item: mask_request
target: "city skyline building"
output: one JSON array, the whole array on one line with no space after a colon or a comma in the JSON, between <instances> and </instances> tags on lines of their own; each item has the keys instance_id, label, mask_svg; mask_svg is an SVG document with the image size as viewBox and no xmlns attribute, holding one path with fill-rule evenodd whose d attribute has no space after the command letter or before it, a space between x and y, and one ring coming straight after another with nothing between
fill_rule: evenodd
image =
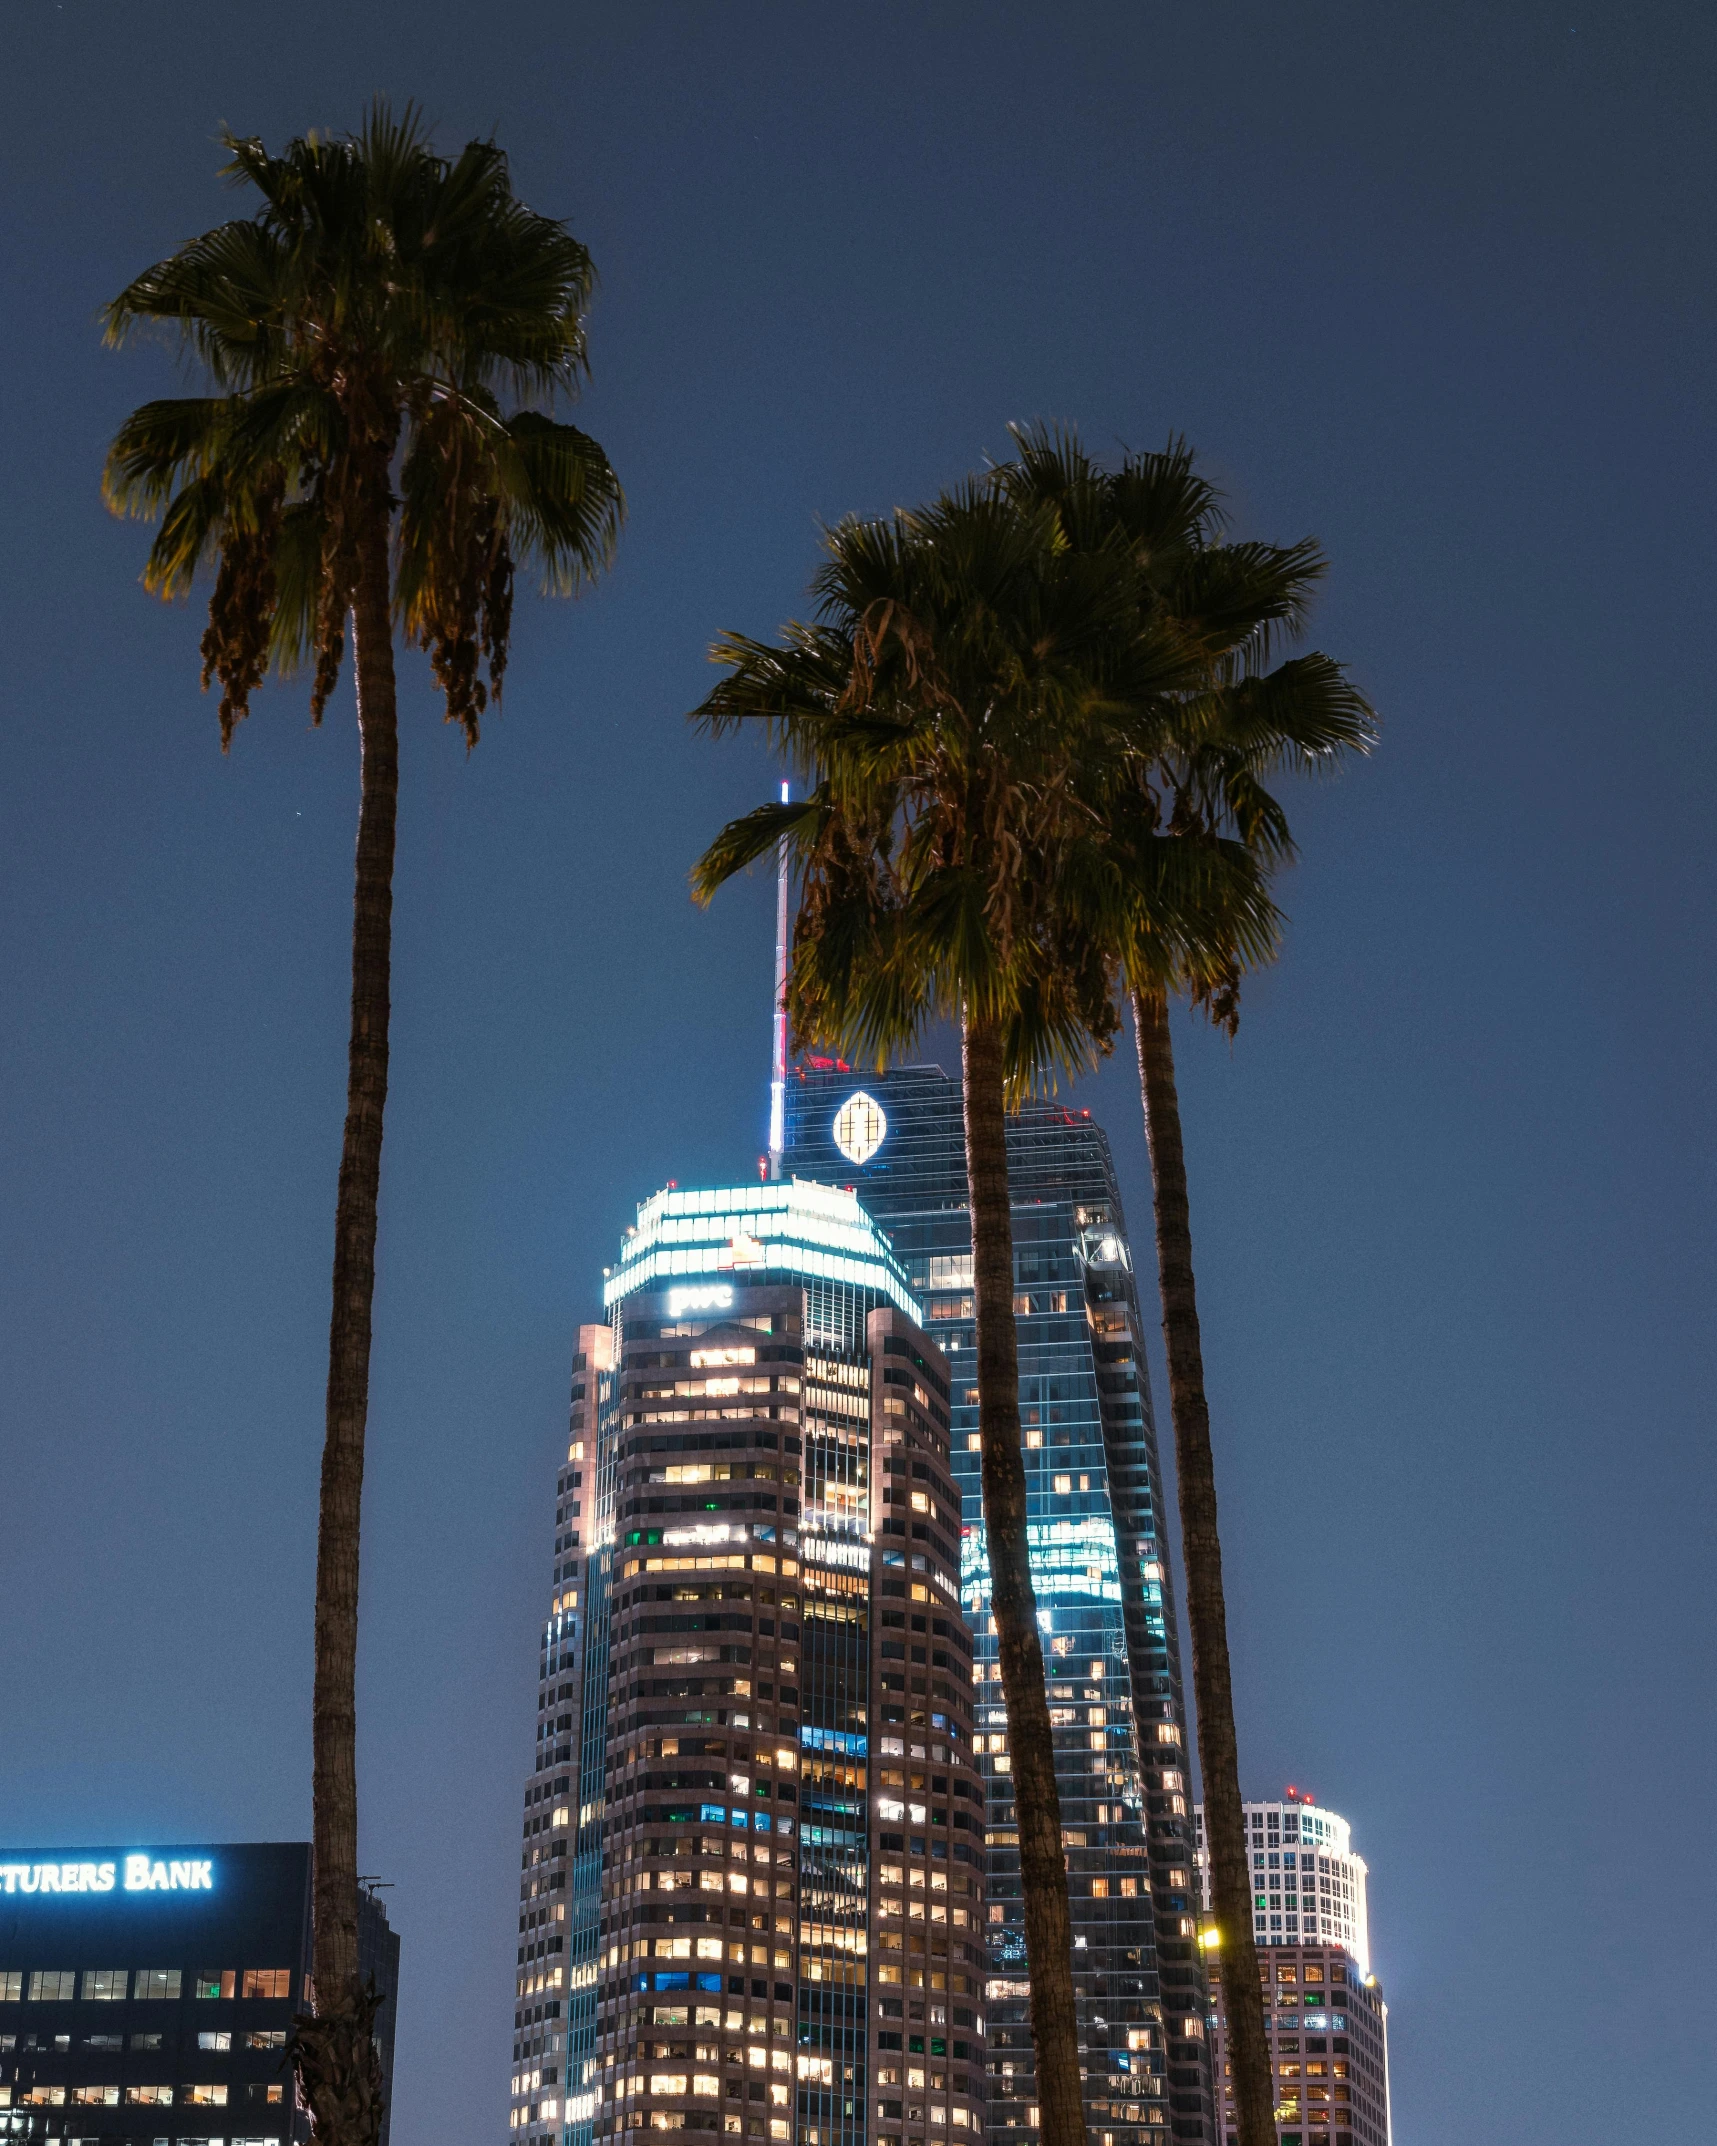
<instances>
[{"instance_id":1,"label":"city skyline building","mask_svg":"<svg viewBox=\"0 0 1717 2146\"><path fill-rule=\"evenodd\" d=\"M1391 2127L1387 2045L1388 2009L1371 1967L1366 1864L1353 1849L1349 1821L1291 1787L1281 1801L1248 1801L1244 1806L1253 1881L1254 1919L1275 2089L1278 2146L1390 2146ZM1224 2016L1219 2000L1215 2046L1227 2146L1238 2146ZM1201 1806L1197 1812L1201 1898L1210 1911L1210 1884Z\"/></svg>"},{"instance_id":2,"label":"city skyline building","mask_svg":"<svg viewBox=\"0 0 1717 2146\"><path fill-rule=\"evenodd\" d=\"M643 1204L603 1285L609 1323L580 1328L567 1461L558 1474L553 1592L542 1641L538 1752L525 1805L511 2130L516 2139L593 2146L642 2128L702 2131L782 2146L945 2146L983 2127L983 1790L974 1760L972 1640L960 1613L959 1493L950 1473L948 1365L926 1335L902 1264L851 1194L815 1184L772 1181L706 1192L668 1188Z\"/></svg>"},{"instance_id":3,"label":"city skyline building","mask_svg":"<svg viewBox=\"0 0 1717 2146\"><path fill-rule=\"evenodd\" d=\"M1106 1137L1088 1113L1037 1100L1008 1120L1021 1412L1026 1453L1031 1561L1044 1642L1068 1862L1088 2124L1096 2146L1188 2146L1217 2139L1209 2041L1210 1997L1202 1958L1186 1718L1171 1580L1161 1471L1124 1210ZM809 1059L786 1085L785 1174L850 1187L895 1246L952 1370L953 1467L963 1498L964 1607L978 1635L979 1755L988 1793L990 2128L1027 2146L1037 2127L1017 1843L982 1528L970 1233L961 1084L932 1065L857 1075L836 1060Z\"/></svg>"},{"instance_id":4,"label":"city skyline building","mask_svg":"<svg viewBox=\"0 0 1717 2146\"><path fill-rule=\"evenodd\" d=\"M300 2105L287 2053L295 2012L311 2009L311 1847L301 1842L62 1848L0 1852L0 2139L52 2146L296 2146L311 2133L310 2113ZM385 2146L390 2116L400 1943L378 1898L360 1892L359 1957L382 1997L374 2028L383 2072Z\"/></svg>"}]
</instances>

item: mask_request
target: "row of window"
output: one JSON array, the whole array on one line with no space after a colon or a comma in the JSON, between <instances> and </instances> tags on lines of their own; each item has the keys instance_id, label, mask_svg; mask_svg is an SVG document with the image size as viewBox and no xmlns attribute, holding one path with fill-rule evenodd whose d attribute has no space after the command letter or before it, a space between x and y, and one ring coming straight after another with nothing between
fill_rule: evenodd
<instances>
[{"instance_id":1,"label":"row of window","mask_svg":"<svg viewBox=\"0 0 1717 2146\"><path fill-rule=\"evenodd\" d=\"M225 2082L184 2085L66 2085L0 2086L0 2107L121 2106L174 2106L200 2106L223 2107L228 2104L230 2088ZM251 2084L244 2089L247 2100L265 2105L285 2103L285 2085Z\"/></svg>"},{"instance_id":2,"label":"row of window","mask_svg":"<svg viewBox=\"0 0 1717 2146\"><path fill-rule=\"evenodd\" d=\"M83 2036L78 2046L88 2050L116 2053L128 2046L134 2052L161 2051L165 2040L161 2032L134 2032L128 2037L118 2033L94 2033ZM16 2050L68 2052L73 2044L71 2034L27 2033L20 2035L0 2033L0 2054ZM238 2047L251 2050L279 2050L285 2047L287 2037L285 2028L247 2030L239 2035ZM234 2046L233 2030L205 2030L197 2032L196 2043L201 2052L230 2053Z\"/></svg>"},{"instance_id":3,"label":"row of window","mask_svg":"<svg viewBox=\"0 0 1717 2146\"><path fill-rule=\"evenodd\" d=\"M148 2146L283 2146L283 2141L279 2135L263 2137L211 2137L203 2135L192 2137L180 2137L176 2139L158 2138L148 2142ZM78 2141L75 2146L86 2146L86 2141ZM88 2141L87 2146L96 2146L96 2142Z\"/></svg>"},{"instance_id":4,"label":"row of window","mask_svg":"<svg viewBox=\"0 0 1717 2146\"><path fill-rule=\"evenodd\" d=\"M88 1969L81 1971L81 1993L78 1970L36 1970L0 1969L0 2002L55 2002L76 2000L108 2002L137 2001L178 2000L183 1994L183 1970L175 1969ZM199 1970L192 1977L192 1993L196 1999L290 1999L291 1971L287 1969L249 1969L245 1970Z\"/></svg>"}]
</instances>

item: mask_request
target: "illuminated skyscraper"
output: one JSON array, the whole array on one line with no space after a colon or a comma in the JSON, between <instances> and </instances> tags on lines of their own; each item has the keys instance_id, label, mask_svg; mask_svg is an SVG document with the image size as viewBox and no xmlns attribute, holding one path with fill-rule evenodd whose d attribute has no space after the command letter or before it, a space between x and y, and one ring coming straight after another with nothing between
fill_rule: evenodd
<instances>
[{"instance_id":1,"label":"illuminated skyscraper","mask_svg":"<svg viewBox=\"0 0 1717 2146\"><path fill-rule=\"evenodd\" d=\"M1171 1596L1160 1471L1131 1258L1108 1142L1087 1113L1036 1102L1008 1122L1016 1300L1033 1571L1045 1641L1075 1933L1075 1963L1090 2131L1097 2146L1156 2146L1216 2140L1180 1664ZM995 1638L990 1634L977 1428L970 1233L960 1085L932 1066L859 1077L828 1061L811 1061L788 1081L784 1175L849 1186L893 1242L952 1370L954 1467L965 1504L962 1571L966 1612L978 1633L979 1751L988 1786L990 2127L994 2137L1029 2142L1037 2126L1017 1842Z\"/></svg>"},{"instance_id":2,"label":"illuminated skyscraper","mask_svg":"<svg viewBox=\"0 0 1717 2146\"><path fill-rule=\"evenodd\" d=\"M571 1445L559 1478L553 1606L544 1632L538 1761L526 1802L511 2130L557 2146L607 2146L631 2132L688 2131L787 2146L956 2146L983 2131L983 1789L974 1758L972 1639L960 1611L959 1492L950 1474L948 1365L924 1333L903 1266L852 1196L820 1185L773 1181L707 1193L668 1189L644 1204L604 1285L609 1325L581 1328Z\"/></svg>"},{"instance_id":3,"label":"illuminated skyscraper","mask_svg":"<svg viewBox=\"0 0 1717 2146\"><path fill-rule=\"evenodd\" d=\"M1254 1914L1275 2087L1278 2146L1390 2146L1386 2005L1371 1969L1365 1862L1353 1851L1348 1821L1291 1790L1282 1802L1249 1802L1244 1806L1254 1887ZM1226 2119L1225 2146L1237 2146L1231 2087L1227 2074L1226 2023L1219 2010L1215 2051ZM1209 1883L1199 1810L1201 1894L1208 1910Z\"/></svg>"}]
</instances>

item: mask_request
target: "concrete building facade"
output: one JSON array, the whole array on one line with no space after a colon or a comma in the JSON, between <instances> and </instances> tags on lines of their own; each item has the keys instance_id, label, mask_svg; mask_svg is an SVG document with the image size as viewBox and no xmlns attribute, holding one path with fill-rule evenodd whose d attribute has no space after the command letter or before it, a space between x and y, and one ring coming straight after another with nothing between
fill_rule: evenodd
<instances>
[{"instance_id":1,"label":"concrete building facade","mask_svg":"<svg viewBox=\"0 0 1717 2146\"><path fill-rule=\"evenodd\" d=\"M959 1491L950 1471L949 1374L889 1245L850 1195L818 1185L782 1183L659 1195L644 1205L605 1284L608 1324L581 1329L569 1456L558 1476L554 1596L543 1634L539 1755L526 1796L512 2134L585 2146L659 2130L701 2132L773 2146L945 2146L983 2131L984 1794L975 1759L972 1639L960 1609Z\"/></svg>"},{"instance_id":2,"label":"concrete building facade","mask_svg":"<svg viewBox=\"0 0 1717 2146\"><path fill-rule=\"evenodd\" d=\"M1365 1862L1353 1851L1349 1823L1340 1815L1290 1791L1281 1802L1249 1802L1244 1806L1254 1885L1253 1908L1275 2087L1278 2146L1391 2146L1386 2005L1371 1966ZM1225 2020L1218 2005L1215 2050L1224 2116L1225 2146L1237 2146ZM1207 1913L1211 1904L1200 1809L1200 1883Z\"/></svg>"}]
</instances>

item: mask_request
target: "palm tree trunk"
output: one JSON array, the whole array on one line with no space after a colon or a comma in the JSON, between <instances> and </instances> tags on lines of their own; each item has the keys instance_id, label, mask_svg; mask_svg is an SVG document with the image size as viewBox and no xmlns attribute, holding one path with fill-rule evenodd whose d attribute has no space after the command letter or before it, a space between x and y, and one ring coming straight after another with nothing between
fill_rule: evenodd
<instances>
[{"instance_id":1,"label":"palm tree trunk","mask_svg":"<svg viewBox=\"0 0 1717 2146\"><path fill-rule=\"evenodd\" d=\"M973 1248L983 1508L1017 1818L1031 2012L1043 2146L1086 2146L1065 1858L1041 1643L1028 1552L1026 1487L1020 1414L1002 1040L998 1025L968 1012L963 1019L964 1113Z\"/></svg>"},{"instance_id":2,"label":"palm tree trunk","mask_svg":"<svg viewBox=\"0 0 1717 2146\"><path fill-rule=\"evenodd\" d=\"M379 1180L387 1083L392 883L398 786L397 727L385 509L364 518L352 604L361 758L361 796L356 855L347 1111L338 1186L325 1433L319 1514L313 1715L314 1957L316 2016L300 2030L299 2070L314 2117L316 2146L373 2146L381 2121L381 2080L371 2035L375 2000L359 1983L355 1681L358 1617L361 1500L370 1360Z\"/></svg>"},{"instance_id":3,"label":"palm tree trunk","mask_svg":"<svg viewBox=\"0 0 1717 2146\"><path fill-rule=\"evenodd\" d=\"M1275 2146L1274 2098L1252 1921L1252 1890L1240 1791L1213 1462L1194 1280L1187 1185L1166 995L1134 993L1133 1003L1146 1130L1152 1171L1164 1337L1167 1357L1207 1848L1209 1854L1230 2067L1241 2146Z\"/></svg>"}]
</instances>

